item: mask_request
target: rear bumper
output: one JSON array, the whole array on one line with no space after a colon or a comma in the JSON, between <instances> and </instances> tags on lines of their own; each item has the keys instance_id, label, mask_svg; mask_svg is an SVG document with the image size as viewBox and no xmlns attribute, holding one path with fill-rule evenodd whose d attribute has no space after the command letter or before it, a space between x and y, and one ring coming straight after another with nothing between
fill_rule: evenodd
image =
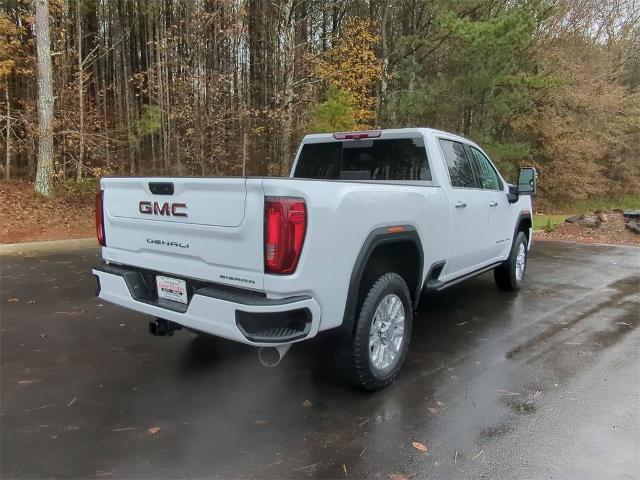
<instances>
[{"instance_id":1,"label":"rear bumper","mask_svg":"<svg viewBox=\"0 0 640 480\"><path fill-rule=\"evenodd\" d=\"M104 300L142 313L169 320L185 327L239 342L257 346L275 346L300 341L315 336L319 328L321 313L318 303L311 296L299 296L277 299L271 299L249 292L245 293L238 289L219 288L211 285L194 289L187 304L158 299L149 289L140 271L110 264L103 264L91 270L98 280L98 297Z\"/></svg>"}]
</instances>

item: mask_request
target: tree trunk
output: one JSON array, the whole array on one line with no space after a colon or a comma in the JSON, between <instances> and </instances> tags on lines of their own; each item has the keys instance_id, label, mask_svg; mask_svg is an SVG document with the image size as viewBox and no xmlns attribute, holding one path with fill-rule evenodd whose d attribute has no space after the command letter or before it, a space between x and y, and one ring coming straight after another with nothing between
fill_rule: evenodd
<instances>
[{"instance_id":1,"label":"tree trunk","mask_svg":"<svg viewBox=\"0 0 640 480\"><path fill-rule=\"evenodd\" d=\"M5 91L6 109L6 144L5 175L5 179L8 180L10 179L10 171L11 149L11 122L10 118L11 113L10 109L9 90L9 82L7 79Z\"/></svg>"},{"instance_id":2,"label":"tree trunk","mask_svg":"<svg viewBox=\"0 0 640 480\"><path fill-rule=\"evenodd\" d=\"M378 100L377 117L375 122L376 128L380 128L380 119L383 117L388 88L389 64L388 32L389 11L390 9L389 1L385 2L381 28L382 46L382 66L383 68L380 86L380 94Z\"/></svg>"},{"instance_id":3,"label":"tree trunk","mask_svg":"<svg viewBox=\"0 0 640 480\"><path fill-rule=\"evenodd\" d=\"M82 179L82 172L83 166L85 145L84 138L84 90L83 79L82 44L82 27L80 7L80 0L76 0L76 22L77 46L78 86L79 120L79 151L77 169L77 179L78 181Z\"/></svg>"},{"instance_id":4,"label":"tree trunk","mask_svg":"<svg viewBox=\"0 0 640 480\"><path fill-rule=\"evenodd\" d=\"M284 100L282 106L284 110L284 116L282 124L282 131L283 143L277 159L279 167L278 175L282 175L284 169L289 167L292 155L293 129L293 121L294 83L296 76L301 76L301 69L298 55L299 51L303 46L298 47L296 42L301 36L298 31L301 27L303 17L300 13L303 5L292 0L287 5L285 12L285 18L283 50L283 61L282 69L284 88L283 96ZM293 64L293 69L289 68Z\"/></svg>"},{"instance_id":5,"label":"tree trunk","mask_svg":"<svg viewBox=\"0 0 640 480\"><path fill-rule=\"evenodd\" d=\"M36 8L36 18L35 22L37 53L38 94L37 103L39 128L38 157L35 190L44 196L50 196L52 192L53 160L53 108L54 104L51 57L50 48L49 17L49 0L35 0Z\"/></svg>"}]
</instances>

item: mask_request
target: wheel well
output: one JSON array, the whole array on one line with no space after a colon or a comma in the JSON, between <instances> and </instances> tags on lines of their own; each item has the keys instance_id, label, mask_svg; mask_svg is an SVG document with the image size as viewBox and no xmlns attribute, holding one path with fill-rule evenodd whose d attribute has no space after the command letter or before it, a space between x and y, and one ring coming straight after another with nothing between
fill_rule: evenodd
<instances>
[{"instance_id":1,"label":"wheel well","mask_svg":"<svg viewBox=\"0 0 640 480\"><path fill-rule=\"evenodd\" d=\"M339 330L339 338L346 341L351 340L355 326L357 313L360 309L366 295L375 281L384 273L394 272L403 277L410 291L414 308L419 300L423 265L424 261L423 250L419 235L413 226L407 225L401 225L401 231L392 231L387 227L381 227L374 230L367 237L355 261L349 284L342 324Z\"/></svg>"},{"instance_id":2,"label":"wheel well","mask_svg":"<svg viewBox=\"0 0 640 480\"><path fill-rule=\"evenodd\" d=\"M359 309L373 283L382 275L386 273L393 272L399 274L405 281L411 294L412 301L415 301L418 294L420 277L422 269L422 260L420 252L415 242L408 240L403 240L379 245L372 251L367 261L358 290L358 297L357 308Z\"/></svg>"},{"instance_id":3,"label":"wheel well","mask_svg":"<svg viewBox=\"0 0 640 480\"><path fill-rule=\"evenodd\" d=\"M516 232L516 234L519 232L523 232L527 238L529 241L529 237L531 230L530 230L532 226L532 221L530 217L524 217L520 219Z\"/></svg>"}]
</instances>

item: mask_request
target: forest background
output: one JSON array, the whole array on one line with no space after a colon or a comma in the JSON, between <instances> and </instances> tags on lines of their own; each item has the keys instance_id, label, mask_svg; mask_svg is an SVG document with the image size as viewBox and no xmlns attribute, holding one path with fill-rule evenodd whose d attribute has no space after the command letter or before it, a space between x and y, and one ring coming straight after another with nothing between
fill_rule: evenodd
<instances>
[{"instance_id":1,"label":"forest background","mask_svg":"<svg viewBox=\"0 0 640 480\"><path fill-rule=\"evenodd\" d=\"M3 144L2 178L34 182L36 191L49 196L58 188L93 187L101 175L287 175L300 137L309 132L427 126L460 133L484 146L507 178L512 180L520 165L536 165L540 175L539 204L557 208L580 199L638 197L640 188L640 8L634 0L67 0L5 0L0 13L0 133Z\"/></svg>"}]
</instances>

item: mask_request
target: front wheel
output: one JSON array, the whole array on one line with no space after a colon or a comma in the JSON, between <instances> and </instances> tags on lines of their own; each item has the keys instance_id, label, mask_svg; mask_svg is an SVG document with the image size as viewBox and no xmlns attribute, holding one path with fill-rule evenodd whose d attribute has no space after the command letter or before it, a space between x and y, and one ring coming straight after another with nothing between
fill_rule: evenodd
<instances>
[{"instance_id":1,"label":"front wheel","mask_svg":"<svg viewBox=\"0 0 640 480\"><path fill-rule=\"evenodd\" d=\"M366 390L375 391L387 386L397 375L407 354L411 333L413 312L410 294L404 279L396 273L388 273L379 277L370 288L360 308L354 334L348 343L340 348L337 356L339 372L351 383Z\"/></svg>"},{"instance_id":2,"label":"front wheel","mask_svg":"<svg viewBox=\"0 0 640 480\"><path fill-rule=\"evenodd\" d=\"M508 291L514 291L519 289L524 279L526 268L528 254L527 247L527 237L523 232L519 232L515 239L508 259L502 264L494 269L494 278L497 285L500 289Z\"/></svg>"}]
</instances>

